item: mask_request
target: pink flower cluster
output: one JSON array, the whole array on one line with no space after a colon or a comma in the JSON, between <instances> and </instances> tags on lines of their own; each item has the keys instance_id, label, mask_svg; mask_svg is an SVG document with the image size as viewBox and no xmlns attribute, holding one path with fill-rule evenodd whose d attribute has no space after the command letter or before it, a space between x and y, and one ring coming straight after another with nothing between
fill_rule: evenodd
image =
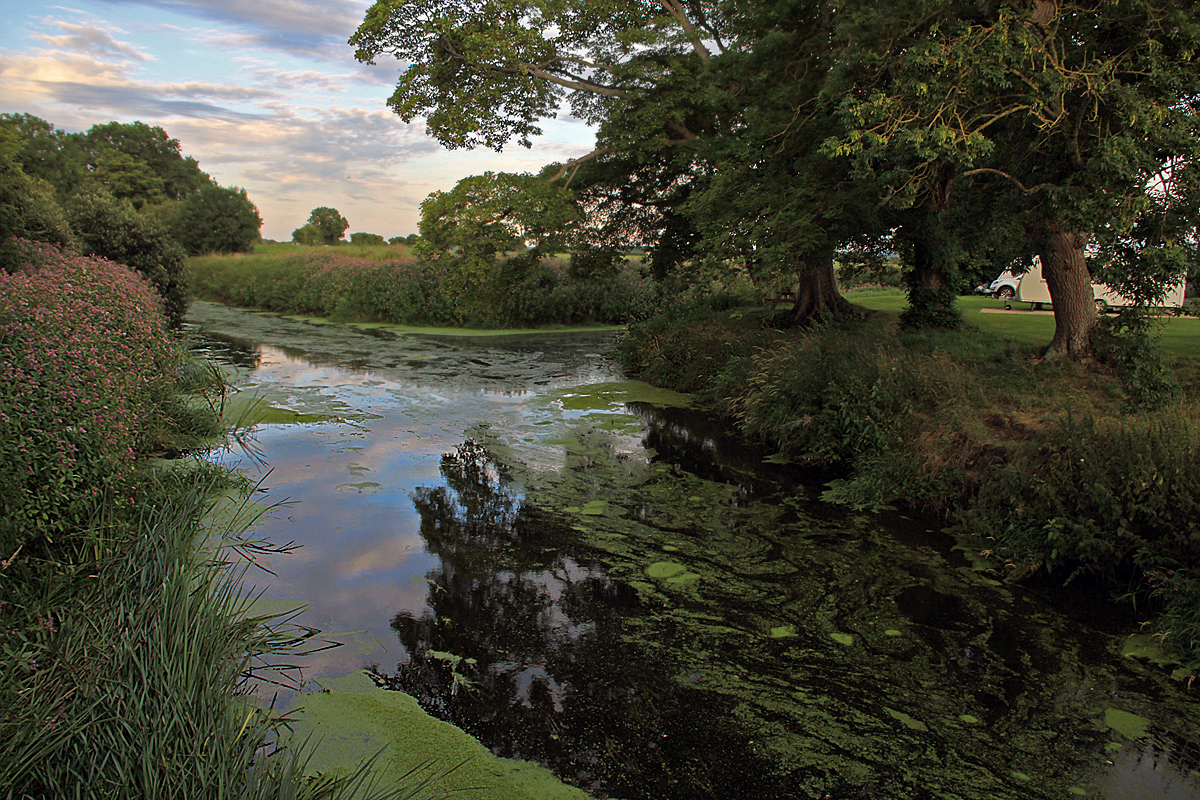
<instances>
[{"instance_id":1,"label":"pink flower cluster","mask_svg":"<svg viewBox=\"0 0 1200 800\"><path fill-rule=\"evenodd\" d=\"M30 255L28 271L11 274L0 273L0 476L8 485L4 492L4 512L23 514L35 522L54 524L61 512L80 507L80 500L97 497L108 480L129 470L153 406L152 398L167 387L172 344L159 298L153 287L130 268L102 259L75 255L44 244L22 243Z\"/></svg>"}]
</instances>

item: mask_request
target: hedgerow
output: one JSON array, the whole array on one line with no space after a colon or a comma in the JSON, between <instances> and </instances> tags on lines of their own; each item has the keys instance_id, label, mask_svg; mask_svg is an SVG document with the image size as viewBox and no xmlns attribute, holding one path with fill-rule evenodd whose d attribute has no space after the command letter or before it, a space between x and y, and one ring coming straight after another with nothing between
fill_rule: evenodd
<instances>
[{"instance_id":1,"label":"hedgerow","mask_svg":"<svg viewBox=\"0 0 1200 800\"><path fill-rule=\"evenodd\" d=\"M523 256L499 262L469 302L455 299L451 278L461 265L455 256L424 259L410 257L381 259L344 255L335 251L306 249L283 257L203 257L190 260L194 290L199 297L235 305L287 313L321 316L343 321L354 320L425 326L524 327L559 324L620 323L647 315L654 304L654 288L630 269L598 279L572 276L562 260L545 260L531 263Z\"/></svg>"}]
</instances>

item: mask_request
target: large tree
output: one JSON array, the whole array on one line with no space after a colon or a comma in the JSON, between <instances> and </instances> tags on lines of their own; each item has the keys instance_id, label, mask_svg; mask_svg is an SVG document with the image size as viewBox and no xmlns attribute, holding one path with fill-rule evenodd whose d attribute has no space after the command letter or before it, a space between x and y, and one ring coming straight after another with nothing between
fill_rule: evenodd
<instances>
[{"instance_id":1,"label":"large tree","mask_svg":"<svg viewBox=\"0 0 1200 800\"><path fill-rule=\"evenodd\" d=\"M1046 357L1089 357L1096 320L1086 253L1097 231L1134 228L1153 188L1172 164L1197 159L1198 128L1193 105L1200 92L1200 6L1188 0L1008 0L983 4L960 0L905 0L884 4L861 1L848 5L838 25L846 56L842 63L858 72L840 86L847 130L833 151L855 155L891 177L894 198L935 199L969 191L989 193L995 203L1020 219L1041 259L1053 302L1056 326Z\"/></svg>"},{"instance_id":2,"label":"large tree","mask_svg":"<svg viewBox=\"0 0 1200 800\"><path fill-rule=\"evenodd\" d=\"M82 135L82 145L86 152L88 169L92 172L106 170L120 172L118 168L120 164L134 164L161 183L153 183L150 188L159 190L166 199L180 200L212 182L208 175L202 171L194 158L182 155L180 141L169 137L164 129L137 121L132 123L111 122L94 126ZM129 196L130 200L139 205L140 196ZM154 203L157 198L147 198L146 202Z\"/></svg>"},{"instance_id":3,"label":"large tree","mask_svg":"<svg viewBox=\"0 0 1200 800\"><path fill-rule=\"evenodd\" d=\"M209 184L180 202L171 224L175 236L190 254L246 252L259 240L262 220L256 207L244 189Z\"/></svg>"},{"instance_id":4,"label":"large tree","mask_svg":"<svg viewBox=\"0 0 1200 800\"><path fill-rule=\"evenodd\" d=\"M543 250L560 248L578 219L578 210L569 190L531 174L488 173L464 178L449 192L434 192L423 202L418 251L429 256L452 256L455 266L443 282L443 291L464 317L470 317L489 305L491 301L478 295L494 274L498 258L504 252L531 250L529 257L513 265L531 267ZM515 283L524 277L519 269L507 277Z\"/></svg>"},{"instance_id":5,"label":"large tree","mask_svg":"<svg viewBox=\"0 0 1200 800\"><path fill-rule=\"evenodd\" d=\"M0 114L0 145L26 175L46 181L53 186L60 201L75 193L86 173L87 154L77 134L71 134L56 128L49 122L29 114Z\"/></svg>"},{"instance_id":6,"label":"large tree","mask_svg":"<svg viewBox=\"0 0 1200 800\"><path fill-rule=\"evenodd\" d=\"M337 244L342 238L349 225L348 221L336 209L329 207L319 207L313 209L308 219L305 227L314 229L320 234L321 242L327 245Z\"/></svg>"},{"instance_id":7,"label":"large tree","mask_svg":"<svg viewBox=\"0 0 1200 800\"><path fill-rule=\"evenodd\" d=\"M352 41L360 60L369 62L391 53L407 65L388 104L406 120L425 117L431 133L449 148L482 145L498 149L513 141L529 147L541 120L554 116L565 102L578 117L598 125L595 151L547 174L576 190L592 224L582 230L591 245L633 244L650 247L657 275L693 255L700 235L683 207L714 175L713 153L699 153L699 143L717 136L737 137L743 108L716 89L716 62L752 45L755 24L774 24L772 19L751 18L737 3L694 0L582 0L548 3L531 0L470 0L448 3L437 0L382 0L373 5ZM832 278L832 232L800 255L789 253L779 269L801 283L805 314L845 309ZM776 226L772 235L779 244L793 226Z\"/></svg>"}]
</instances>

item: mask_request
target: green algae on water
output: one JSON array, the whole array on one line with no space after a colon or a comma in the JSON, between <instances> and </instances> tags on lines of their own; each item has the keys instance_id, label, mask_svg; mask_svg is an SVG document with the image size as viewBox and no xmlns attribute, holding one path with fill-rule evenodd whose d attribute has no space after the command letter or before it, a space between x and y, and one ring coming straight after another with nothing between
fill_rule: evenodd
<instances>
[{"instance_id":1,"label":"green algae on water","mask_svg":"<svg viewBox=\"0 0 1200 800\"><path fill-rule=\"evenodd\" d=\"M687 568L682 564L676 562L660 561L652 564L646 568L646 574L653 578L668 579L686 572Z\"/></svg>"},{"instance_id":2,"label":"green algae on water","mask_svg":"<svg viewBox=\"0 0 1200 800\"><path fill-rule=\"evenodd\" d=\"M431 777L430 794L486 798L493 800L588 800L589 795L556 779L548 770L529 762L499 758L458 728L427 715L410 695L378 688L365 673L358 673L329 683L326 691L299 697L300 707L291 712L293 741L302 742L310 736L316 747L307 766L308 772L350 772L361 762L380 754L371 769L381 785L404 786L405 775L416 768L418 780Z\"/></svg>"},{"instance_id":3,"label":"green algae on water","mask_svg":"<svg viewBox=\"0 0 1200 800\"><path fill-rule=\"evenodd\" d=\"M1112 708L1106 708L1104 712L1104 721L1109 728L1131 739L1145 738L1148 734L1149 719L1120 709Z\"/></svg>"}]
</instances>

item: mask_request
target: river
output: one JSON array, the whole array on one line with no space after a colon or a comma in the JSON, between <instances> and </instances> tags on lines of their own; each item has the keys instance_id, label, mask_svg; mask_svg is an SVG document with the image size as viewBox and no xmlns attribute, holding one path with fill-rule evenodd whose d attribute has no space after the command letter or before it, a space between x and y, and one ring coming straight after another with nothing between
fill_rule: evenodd
<instances>
[{"instance_id":1,"label":"river","mask_svg":"<svg viewBox=\"0 0 1200 800\"><path fill-rule=\"evenodd\" d=\"M819 501L824 477L778 462L688 405L688 398L624 379L606 356L613 332L475 336L331 325L198 303L188 317L203 350L237 371L235 386L266 421L253 432L257 459L224 456L261 480L267 502L280 503L262 524L267 537L300 546L254 573L255 590L275 604L307 604L298 620L344 645L309 656L304 675L316 685L367 667L378 684L411 694L426 710L475 736L496 754L535 761L598 797L667 800L702 798L1199 798L1200 691L1134 636L1139 619L1080 581L1065 590L1053 580L1011 586L986 570L933 521L899 514L857 514Z\"/></svg>"}]
</instances>

